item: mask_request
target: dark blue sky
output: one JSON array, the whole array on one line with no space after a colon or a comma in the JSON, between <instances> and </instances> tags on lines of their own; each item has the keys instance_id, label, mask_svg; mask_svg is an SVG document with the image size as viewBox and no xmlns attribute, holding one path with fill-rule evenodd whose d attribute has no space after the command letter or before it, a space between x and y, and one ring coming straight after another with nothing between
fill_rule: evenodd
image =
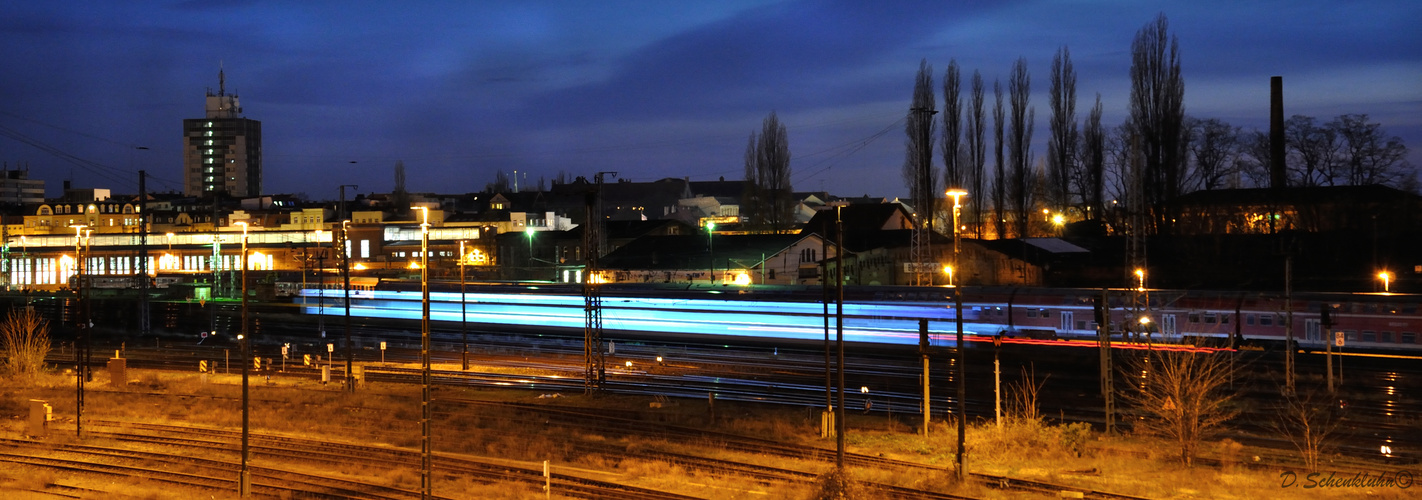
<instances>
[{"instance_id":1,"label":"dark blue sky","mask_svg":"<svg viewBox=\"0 0 1422 500\"><path fill-rule=\"evenodd\" d=\"M144 167L154 179L150 190L181 189L181 119L203 117L203 92L216 89L219 62L249 117L263 122L265 191L334 199L337 184L359 183L361 193L390 191L395 161L404 160L410 191L454 193L480 190L500 169L537 179L615 170L631 180L739 178L746 138L773 109L788 127L795 189L892 196L906 193L899 172L904 156L903 118L920 58L934 65L936 85L950 59L957 58L966 79L977 69L988 80L1004 78L1019 55L1028 59L1037 118L1035 154L1046 153L1048 68L1058 46L1069 46L1078 74L1078 117L1083 120L1096 92L1103 96L1107 125L1121 124L1128 101L1129 46L1136 31L1163 11L1180 42L1187 114L1260 129L1267 124L1269 76L1284 75L1287 113L1329 119L1341 113L1365 113L1408 143L1412 165L1422 164L1422 1L1143 2L969 1L883 2L758 1L682 2L546 2L521 0L504 2L105 2L10 2L0 20L0 126L75 159L65 159L20 141L0 136L0 161L27 162L55 196L62 182L136 193L136 171Z\"/></svg>"}]
</instances>

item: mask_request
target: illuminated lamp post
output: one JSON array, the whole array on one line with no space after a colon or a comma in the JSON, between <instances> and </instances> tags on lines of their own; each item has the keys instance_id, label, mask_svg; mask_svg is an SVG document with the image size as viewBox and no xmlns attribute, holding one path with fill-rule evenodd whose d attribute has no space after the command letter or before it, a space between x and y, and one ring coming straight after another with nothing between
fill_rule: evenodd
<instances>
[{"instance_id":1,"label":"illuminated lamp post","mask_svg":"<svg viewBox=\"0 0 1422 500\"><path fill-rule=\"evenodd\" d=\"M422 302L421 330L422 342L421 356L422 366L422 418L421 422L422 434L422 483L421 500L432 498L432 463L431 422L432 418L431 403L430 330L430 296L428 280L429 207L416 207L424 212L421 226L421 280Z\"/></svg>"},{"instance_id":2,"label":"illuminated lamp post","mask_svg":"<svg viewBox=\"0 0 1422 500\"><path fill-rule=\"evenodd\" d=\"M84 376L85 364L80 344L87 331L87 319L81 319L75 341L76 369L76 437L82 438L82 418L84 403ZM80 308L81 314L86 304L82 302L85 298L83 293L84 285L84 258L81 245L82 232L86 225L72 225L75 231L75 257L74 272L76 287L76 294L81 301Z\"/></svg>"},{"instance_id":3,"label":"illuminated lamp post","mask_svg":"<svg viewBox=\"0 0 1422 500\"><path fill-rule=\"evenodd\" d=\"M957 366L958 404L958 432L956 461L958 477L962 480L967 478L965 449L966 433L966 409L965 356L963 316L962 311L963 306L961 286L953 286L955 302L956 334L956 342L958 354ZM960 189L948 190L945 194L953 199L953 247L954 251L952 268L960 270L960 233L959 220L961 205L961 198L967 195L966 191Z\"/></svg>"},{"instance_id":4,"label":"illuminated lamp post","mask_svg":"<svg viewBox=\"0 0 1422 500\"><path fill-rule=\"evenodd\" d=\"M1390 281L1392 277L1390 273L1386 271L1382 271L1376 276L1383 282L1384 288L1384 293L1390 293Z\"/></svg>"},{"instance_id":5,"label":"illuminated lamp post","mask_svg":"<svg viewBox=\"0 0 1422 500\"><path fill-rule=\"evenodd\" d=\"M239 221L234 223L242 226L243 232L240 264L241 268L241 307L242 315L241 333L238 338L242 371L242 435L241 468L239 476L239 495L243 497L250 496L249 445L249 375L250 367L248 361L251 356L248 326L248 304L247 281L248 256L247 249L249 224L246 222Z\"/></svg>"},{"instance_id":6,"label":"illuminated lamp post","mask_svg":"<svg viewBox=\"0 0 1422 500\"><path fill-rule=\"evenodd\" d=\"M166 236L168 243L170 253L172 250L173 240L175 236L175 233L171 232L167 232L165 236Z\"/></svg>"},{"instance_id":7,"label":"illuminated lamp post","mask_svg":"<svg viewBox=\"0 0 1422 500\"><path fill-rule=\"evenodd\" d=\"M708 240L709 270L711 278L711 283L715 285L716 277L714 262L714 245L713 234L716 225L714 221L708 221L706 224Z\"/></svg>"},{"instance_id":8,"label":"illuminated lamp post","mask_svg":"<svg viewBox=\"0 0 1422 500\"><path fill-rule=\"evenodd\" d=\"M529 254L527 262L527 266L529 269L529 276L532 277L533 273L532 269L533 265L533 241L535 230L531 227L526 227L525 232L528 243Z\"/></svg>"}]
</instances>

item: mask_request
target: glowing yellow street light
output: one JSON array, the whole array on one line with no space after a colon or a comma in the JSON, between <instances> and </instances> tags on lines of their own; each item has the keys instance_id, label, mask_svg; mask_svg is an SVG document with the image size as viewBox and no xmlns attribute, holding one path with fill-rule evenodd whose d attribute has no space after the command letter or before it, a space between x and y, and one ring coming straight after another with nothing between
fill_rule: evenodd
<instances>
[{"instance_id":1,"label":"glowing yellow street light","mask_svg":"<svg viewBox=\"0 0 1422 500\"><path fill-rule=\"evenodd\" d=\"M948 284L949 287L955 287L954 278L954 270L953 266L949 265L945 265L943 269L946 274L947 274L949 279Z\"/></svg>"},{"instance_id":2,"label":"glowing yellow street light","mask_svg":"<svg viewBox=\"0 0 1422 500\"><path fill-rule=\"evenodd\" d=\"M954 286L954 305L956 329L957 373L958 409L959 415L966 415L966 408L965 397L966 392L965 371L964 327L962 292L962 288ZM953 198L953 251L952 268L960 267L960 221L961 197L968 195L965 190L957 189L951 189L946 192L946 196ZM957 454L955 458L955 462L960 479L965 479L967 468L965 451L966 447L966 418L958 418Z\"/></svg>"},{"instance_id":3,"label":"glowing yellow street light","mask_svg":"<svg viewBox=\"0 0 1422 500\"><path fill-rule=\"evenodd\" d=\"M250 479L249 463L249 371L250 367L247 360L252 358L248 328L248 310L247 271L250 266L248 256L248 234L249 224L244 221L238 221L233 224L241 225L243 231L241 243L241 324L239 348L242 361L242 427L241 450L241 469L239 474L240 490L242 494L246 496Z\"/></svg>"},{"instance_id":4,"label":"glowing yellow street light","mask_svg":"<svg viewBox=\"0 0 1422 500\"><path fill-rule=\"evenodd\" d=\"M167 232L166 235L168 241L169 247L169 251L171 252L172 250L173 240L175 236L175 233L171 232Z\"/></svg>"},{"instance_id":5,"label":"glowing yellow street light","mask_svg":"<svg viewBox=\"0 0 1422 500\"><path fill-rule=\"evenodd\" d=\"M1145 270L1141 268L1134 269L1134 273L1138 279L1139 285L1138 291L1145 291L1144 279L1145 275Z\"/></svg>"},{"instance_id":6,"label":"glowing yellow street light","mask_svg":"<svg viewBox=\"0 0 1422 500\"><path fill-rule=\"evenodd\" d=\"M432 414L431 365L430 350L431 346L430 333L430 295L428 281L429 207L415 207L423 211L423 221L421 225L421 281L422 303L421 331L422 395L422 416L421 420L422 438L422 498L430 498L432 490L432 449L431 430Z\"/></svg>"},{"instance_id":7,"label":"glowing yellow street light","mask_svg":"<svg viewBox=\"0 0 1422 500\"><path fill-rule=\"evenodd\" d=\"M1382 271L1376 276L1383 281L1384 287L1384 292L1388 293L1390 289L1390 284L1391 274L1386 271Z\"/></svg>"},{"instance_id":8,"label":"glowing yellow street light","mask_svg":"<svg viewBox=\"0 0 1422 500\"><path fill-rule=\"evenodd\" d=\"M1053 224L1059 228L1064 225L1065 221L1065 216L1059 213L1052 216L1051 220Z\"/></svg>"}]
</instances>

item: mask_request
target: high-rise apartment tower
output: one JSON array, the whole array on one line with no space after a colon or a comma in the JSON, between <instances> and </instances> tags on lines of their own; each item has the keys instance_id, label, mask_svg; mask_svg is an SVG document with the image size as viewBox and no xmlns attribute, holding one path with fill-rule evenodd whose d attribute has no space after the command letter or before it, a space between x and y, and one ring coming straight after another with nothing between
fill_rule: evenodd
<instances>
[{"instance_id":1,"label":"high-rise apartment tower","mask_svg":"<svg viewBox=\"0 0 1422 500\"><path fill-rule=\"evenodd\" d=\"M243 117L237 94L228 95L225 91L225 74L219 70L219 90L215 95L209 88L206 98L206 117L201 119L187 119L183 120L184 138L184 195L189 196L208 196L219 192L234 197L253 197L262 195L261 122Z\"/></svg>"}]
</instances>

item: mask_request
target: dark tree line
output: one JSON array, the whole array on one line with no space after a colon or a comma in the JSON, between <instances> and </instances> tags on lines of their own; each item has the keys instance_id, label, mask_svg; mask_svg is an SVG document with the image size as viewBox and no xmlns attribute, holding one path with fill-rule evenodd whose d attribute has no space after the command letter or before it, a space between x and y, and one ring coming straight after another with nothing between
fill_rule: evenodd
<instances>
[{"instance_id":1,"label":"dark tree line","mask_svg":"<svg viewBox=\"0 0 1422 500\"><path fill-rule=\"evenodd\" d=\"M941 148L944 186L968 190L965 222L974 226L976 236L1019 237L1032 236L1032 214L1044 208L1077 219L1100 219L1113 210L1142 211L1149 232L1169 232L1171 217L1167 210L1175 198L1192 191L1267 186L1270 161L1267 132L1242 129L1218 119L1186 116L1179 42L1163 13L1137 31L1131 45L1129 117L1116 128L1102 124L1102 98L1100 93L1080 124L1076 112L1076 75L1067 46L1060 47L1052 59L1049 81L1050 116L1046 157L1035 158L1031 148L1035 112L1029 101L1031 80L1024 57L1012 64L1005 87L999 79L994 81L990 123L982 74L974 70L967 103L961 99L960 68L952 59L944 75ZM1295 115L1286 121L1288 184L1292 186L1386 185L1415 192L1419 185L1406 160L1407 146L1364 115L1344 114L1324 123L1314 117ZM938 194L932 163L936 107L930 66L921 61L906 128L909 138L903 175L917 206L929 211ZM1139 206L1128 206L1131 192L1137 193ZM992 132L991 150L986 142L989 126Z\"/></svg>"}]
</instances>

